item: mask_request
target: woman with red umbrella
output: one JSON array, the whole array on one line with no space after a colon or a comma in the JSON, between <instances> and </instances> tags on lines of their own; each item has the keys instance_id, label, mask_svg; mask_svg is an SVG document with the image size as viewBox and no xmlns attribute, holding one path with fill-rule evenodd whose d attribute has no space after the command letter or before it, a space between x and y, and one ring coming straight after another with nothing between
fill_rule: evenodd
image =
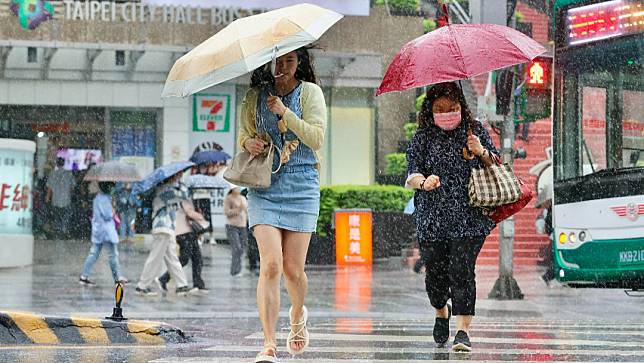
<instances>
[{"instance_id":1,"label":"woman with red umbrella","mask_svg":"<svg viewBox=\"0 0 644 363\"><path fill-rule=\"evenodd\" d=\"M539 43L519 32L506 26L490 24L464 24L450 25L446 4L441 4L443 15L440 20L441 27L405 44L394 58L375 95L435 84L428 90L419 115L419 129L409 145L407 154L409 173L406 186L416 190L414 202L416 209L417 236L426 265L426 288L431 304L436 310L436 319L433 332L434 340L442 347L449 339L449 320L452 314L451 306L446 302L452 298L453 314L457 316L457 331L452 349L456 351L471 351L469 327L475 312L476 287L474 270L477 257L486 237L494 227L494 222L482 214L482 210L469 204L468 184L472 167L490 166L497 153L486 129L470 115L461 87L454 82L494 70L529 61L547 50Z\"/></svg>"},{"instance_id":2,"label":"woman with red umbrella","mask_svg":"<svg viewBox=\"0 0 644 363\"><path fill-rule=\"evenodd\" d=\"M476 259L486 238L495 225L480 209L469 204L468 183L472 167L490 166L497 151L485 127L472 118L461 89L455 82L435 84L428 90L418 118L419 129L410 143L407 154L409 176L405 186L416 190L414 199L417 234L426 269L426 289L431 305L437 310L433 333L434 341L442 347L449 339L449 320L452 314L457 317L457 330L452 349L456 351L470 351L469 327L475 312L476 293L475 270ZM452 306L446 303L451 298Z\"/></svg>"}]
</instances>

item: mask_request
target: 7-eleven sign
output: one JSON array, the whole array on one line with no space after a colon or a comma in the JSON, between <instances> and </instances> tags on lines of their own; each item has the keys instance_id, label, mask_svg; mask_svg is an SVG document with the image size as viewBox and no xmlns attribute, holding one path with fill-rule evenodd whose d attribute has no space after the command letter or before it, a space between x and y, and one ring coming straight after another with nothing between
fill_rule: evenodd
<instances>
[{"instance_id":1,"label":"7-eleven sign","mask_svg":"<svg viewBox=\"0 0 644 363\"><path fill-rule=\"evenodd\" d=\"M228 132L230 129L230 118L231 96L224 94L195 94L193 101L193 131L200 132Z\"/></svg>"}]
</instances>

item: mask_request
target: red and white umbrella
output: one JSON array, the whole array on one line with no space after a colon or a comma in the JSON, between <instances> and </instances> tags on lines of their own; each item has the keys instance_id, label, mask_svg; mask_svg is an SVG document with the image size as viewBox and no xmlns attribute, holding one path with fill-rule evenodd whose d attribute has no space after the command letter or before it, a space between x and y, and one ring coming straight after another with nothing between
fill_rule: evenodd
<instances>
[{"instance_id":1,"label":"red and white umbrella","mask_svg":"<svg viewBox=\"0 0 644 363\"><path fill-rule=\"evenodd\" d=\"M542 45L529 37L509 27L492 24L448 24L413 40L403 46L389 66L383 79L375 94L378 95L388 92L405 90L437 83L466 79L495 70L530 61L547 50Z\"/></svg>"}]
</instances>

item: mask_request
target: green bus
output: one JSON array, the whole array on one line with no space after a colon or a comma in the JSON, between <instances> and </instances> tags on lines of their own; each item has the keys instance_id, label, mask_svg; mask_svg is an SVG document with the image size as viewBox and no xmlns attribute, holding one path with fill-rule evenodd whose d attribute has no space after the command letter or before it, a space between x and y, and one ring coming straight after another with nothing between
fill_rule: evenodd
<instances>
[{"instance_id":1,"label":"green bus","mask_svg":"<svg viewBox=\"0 0 644 363\"><path fill-rule=\"evenodd\" d=\"M644 75L642 62L644 55L644 0L581 1L569 0L556 0L554 4L554 37L555 41L553 83L553 213L555 274L560 282L575 287L644 288Z\"/></svg>"}]
</instances>

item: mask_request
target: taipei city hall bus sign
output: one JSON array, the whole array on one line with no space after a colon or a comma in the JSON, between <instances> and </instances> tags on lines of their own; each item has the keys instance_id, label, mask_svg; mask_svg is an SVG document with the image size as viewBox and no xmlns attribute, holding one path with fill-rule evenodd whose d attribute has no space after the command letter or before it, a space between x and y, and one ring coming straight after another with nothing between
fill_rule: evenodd
<instances>
[{"instance_id":1,"label":"taipei city hall bus sign","mask_svg":"<svg viewBox=\"0 0 644 363\"><path fill-rule=\"evenodd\" d=\"M137 2L124 2L118 3L111 1L78 1L64 0L62 9L55 11L51 1L37 0L11 0L10 5L11 12L18 17L21 27L28 29L36 29L41 23L51 19L58 19L88 21L136 23L167 23L222 26L226 25L238 18L262 13L270 10L265 8L246 9L239 7L214 7L206 8L174 5L174 6L146 4Z\"/></svg>"},{"instance_id":2,"label":"taipei city hall bus sign","mask_svg":"<svg viewBox=\"0 0 644 363\"><path fill-rule=\"evenodd\" d=\"M148 22L177 23L220 26L229 24L235 19L264 12L269 9L245 9L238 7L218 7L206 8L186 6L162 6L152 5L136 2L128 2L120 3L101 1L72 1L66 0L62 2L65 8L64 15L65 19L72 20L115 22L138 22L143 23Z\"/></svg>"}]
</instances>

